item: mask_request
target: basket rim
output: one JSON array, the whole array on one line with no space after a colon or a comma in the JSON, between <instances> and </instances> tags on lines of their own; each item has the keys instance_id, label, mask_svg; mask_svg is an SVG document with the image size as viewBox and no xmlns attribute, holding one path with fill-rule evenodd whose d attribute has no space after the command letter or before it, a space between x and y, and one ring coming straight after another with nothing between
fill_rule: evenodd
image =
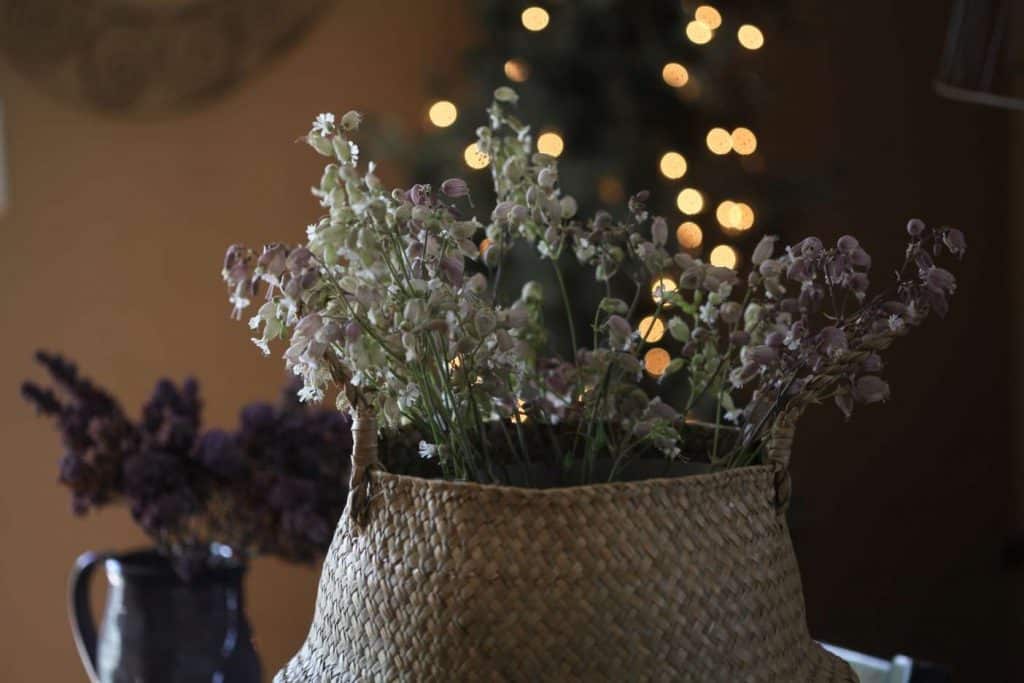
<instances>
[{"instance_id":1,"label":"basket rim","mask_svg":"<svg viewBox=\"0 0 1024 683\"><path fill-rule=\"evenodd\" d=\"M576 497L643 494L659 490L679 488L700 488L705 489L720 488L734 483L747 481L763 485L774 492L774 479L775 469L770 465L761 464L715 472L674 477L659 477L636 481L602 482L582 485L546 488L535 488L429 478L388 472L379 468L373 468L368 475L374 483L386 483L393 486L425 490L435 493L468 493L474 495L492 495L498 497L516 497L541 500Z\"/></svg>"}]
</instances>

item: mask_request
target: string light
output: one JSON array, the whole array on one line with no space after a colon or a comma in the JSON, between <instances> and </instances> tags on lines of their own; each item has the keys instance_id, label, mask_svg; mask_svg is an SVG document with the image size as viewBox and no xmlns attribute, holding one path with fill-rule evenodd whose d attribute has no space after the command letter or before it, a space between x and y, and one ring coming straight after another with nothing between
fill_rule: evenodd
<instances>
[{"instance_id":1,"label":"string light","mask_svg":"<svg viewBox=\"0 0 1024 683\"><path fill-rule=\"evenodd\" d=\"M695 12L695 19L704 24L713 30L717 29L721 26L722 20L721 14L715 7L708 5L700 5Z\"/></svg>"},{"instance_id":2,"label":"string light","mask_svg":"<svg viewBox=\"0 0 1024 683\"><path fill-rule=\"evenodd\" d=\"M539 152L553 157L557 157L561 155L564 149L564 142L561 136L554 132L549 131L541 134L537 140L537 148Z\"/></svg>"},{"instance_id":3,"label":"string light","mask_svg":"<svg viewBox=\"0 0 1024 683\"><path fill-rule=\"evenodd\" d=\"M677 179L681 178L685 175L688 166L685 157L681 154L674 151L664 153L659 162L659 167L660 171L666 178L673 179Z\"/></svg>"},{"instance_id":4,"label":"string light","mask_svg":"<svg viewBox=\"0 0 1024 683\"><path fill-rule=\"evenodd\" d=\"M428 117L431 123L436 126L442 128L450 126L456 121L458 113L456 107L452 102L445 100L440 100L432 104L428 111Z\"/></svg>"},{"instance_id":5,"label":"string light","mask_svg":"<svg viewBox=\"0 0 1024 683\"><path fill-rule=\"evenodd\" d=\"M682 213L689 215L694 215L699 213L703 210L704 202L703 197L699 191L693 188L684 188L677 196L677 206Z\"/></svg>"},{"instance_id":6,"label":"string light","mask_svg":"<svg viewBox=\"0 0 1024 683\"><path fill-rule=\"evenodd\" d=\"M738 29L737 36L739 43L745 48L749 50L759 50L764 44L764 37L762 31L756 26L749 24L745 24Z\"/></svg>"},{"instance_id":7,"label":"string light","mask_svg":"<svg viewBox=\"0 0 1024 683\"><path fill-rule=\"evenodd\" d=\"M522 24L527 30L535 32L543 30L549 25L550 19L550 15L544 8L536 6L532 6L523 10L521 17Z\"/></svg>"},{"instance_id":8,"label":"string light","mask_svg":"<svg viewBox=\"0 0 1024 683\"><path fill-rule=\"evenodd\" d=\"M728 131L720 127L715 127L708 131L706 138L706 144L711 152L718 155L726 155L732 148L732 138Z\"/></svg>"},{"instance_id":9,"label":"string light","mask_svg":"<svg viewBox=\"0 0 1024 683\"><path fill-rule=\"evenodd\" d=\"M689 80L689 74L686 68L681 64L675 62L671 62L664 65L662 72L662 77L665 83L670 86L676 88L680 88L686 85Z\"/></svg>"},{"instance_id":10,"label":"string light","mask_svg":"<svg viewBox=\"0 0 1024 683\"><path fill-rule=\"evenodd\" d=\"M695 222L687 221L679 225L676 232L677 241L680 247L684 249L696 249L701 245L703 238L702 230Z\"/></svg>"},{"instance_id":11,"label":"string light","mask_svg":"<svg viewBox=\"0 0 1024 683\"><path fill-rule=\"evenodd\" d=\"M529 76L529 65L522 59L513 58L508 60L504 63L504 72L507 78L512 81L518 83L525 82Z\"/></svg>"},{"instance_id":12,"label":"string light","mask_svg":"<svg viewBox=\"0 0 1024 683\"><path fill-rule=\"evenodd\" d=\"M639 321L637 329L641 339L648 343L656 343L663 338L665 331L665 326L662 320L653 316L646 316Z\"/></svg>"},{"instance_id":13,"label":"string light","mask_svg":"<svg viewBox=\"0 0 1024 683\"><path fill-rule=\"evenodd\" d=\"M740 202L735 205L735 209L738 214L732 227L738 230L743 231L749 230L753 227L755 220L755 214L753 210L748 204Z\"/></svg>"},{"instance_id":14,"label":"string light","mask_svg":"<svg viewBox=\"0 0 1024 683\"><path fill-rule=\"evenodd\" d=\"M686 27L686 35L692 43L699 45L703 45L711 41L713 33L710 27L703 22L694 20L688 23Z\"/></svg>"},{"instance_id":15,"label":"string light","mask_svg":"<svg viewBox=\"0 0 1024 683\"><path fill-rule=\"evenodd\" d=\"M735 203L730 200L725 200L720 203L716 209L716 219L723 228L734 228L736 223L740 220L740 213Z\"/></svg>"},{"instance_id":16,"label":"string light","mask_svg":"<svg viewBox=\"0 0 1024 683\"><path fill-rule=\"evenodd\" d=\"M656 347L647 351L644 356L644 369L651 375L658 378L664 374L671 360L670 354L663 348Z\"/></svg>"},{"instance_id":17,"label":"string light","mask_svg":"<svg viewBox=\"0 0 1024 683\"><path fill-rule=\"evenodd\" d=\"M757 139L754 133L749 129L745 127L739 127L734 129L731 135L731 144L734 151L739 154L745 156L753 154L757 148Z\"/></svg>"},{"instance_id":18,"label":"string light","mask_svg":"<svg viewBox=\"0 0 1024 683\"><path fill-rule=\"evenodd\" d=\"M475 170L479 170L487 167L490 161L489 156L478 148L475 142L468 145L464 151L464 160L467 166Z\"/></svg>"},{"instance_id":19,"label":"string light","mask_svg":"<svg viewBox=\"0 0 1024 683\"><path fill-rule=\"evenodd\" d=\"M677 283L671 278L665 276L654 281L651 286L651 290L652 300L657 304L661 304L668 305L664 301L665 294L670 294L676 292L678 288Z\"/></svg>"},{"instance_id":20,"label":"string light","mask_svg":"<svg viewBox=\"0 0 1024 683\"><path fill-rule=\"evenodd\" d=\"M737 251L730 246L721 244L713 248L709 256L709 262L715 266L733 269L737 266L738 259Z\"/></svg>"}]
</instances>

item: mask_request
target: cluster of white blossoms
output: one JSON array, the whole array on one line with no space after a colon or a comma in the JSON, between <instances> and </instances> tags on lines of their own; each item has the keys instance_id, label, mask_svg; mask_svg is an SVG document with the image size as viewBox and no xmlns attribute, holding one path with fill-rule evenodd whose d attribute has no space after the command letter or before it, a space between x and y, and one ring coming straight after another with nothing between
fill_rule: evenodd
<instances>
[{"instance_id":1,"label":"cluster of white blossoms","mask_svg":"<svg viewBox=\"0 0 1024 683\"><path fill-rule=\"evenodd\" d=\"M472 217L467 185L459 178L403 189L385 190L371 163L361 170L354 140L361 116L320 114L306 138L315 150L330 159L314 192L326 212L300 246L266 245L260 253L236 244L228 250L223 273L238 315L262 288L267 298L249 324L259 334L253 341L268 354L273 340L284 339L287 368L303 378L302 399L320 401L333 386L340 410L372 411L384 427L412 426L423 436L422 455L437 459L448 477L485 479L493 461L533 460L523 426L568 426L569 440L551 437L559 459L610 457L616 463L652 450L677 458L688 435L684 417L698 400L712 399L720 415L743 430L729 453L711 452L712 461L725 466L744 464L755 458L770 419L788 407L832 397L847 414L854 399L871 402L887 396L877 352L934 308L942 314L956 281L930 260L943 244L957 257L964 253L963 236L953 229L929 230L912 221L906 271L917 270L917 278L900 277L894 298L866 300L868 257L853 237L843 237L832 250L811 237L775 258L775 237L765 237L754 252L749 277L667 249L668 229L664 219L647 214L644 192L632 197L621 220L604 211L580 221L576 201L560 189L557 160L533 150L530 128L511 114L518 96L508 88L499 88L489 112L490 125L478 129L478 149L489 157L497 202L486 224ZM498 295L504 263L516 242L530 243L555 271L572 336L572 358L551 355L541 314L544 293L536 282L525 283L516 301L502 301ZM656 313L679 346L661 379L683 377L689 391L682 405L671 406L645 392L642 360L648 339L631 323L650 281L667 277L678 283L678 290L661 292ZM558 262L566 252L590 268L607 293L593 316L591 338L576 340L572 306ZM635 293L629 301L617 294L626 289Z\"/></svg>"}]
</instances>

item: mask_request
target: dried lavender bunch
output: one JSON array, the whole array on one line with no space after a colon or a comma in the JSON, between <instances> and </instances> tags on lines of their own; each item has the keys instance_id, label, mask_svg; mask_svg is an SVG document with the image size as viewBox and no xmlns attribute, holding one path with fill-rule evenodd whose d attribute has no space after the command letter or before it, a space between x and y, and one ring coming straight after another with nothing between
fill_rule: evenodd
<instances>
[{"instance_id":1,"label":"dried lavender bunch","mask_svg":"<svg viewBox=\"0 0 1024 683\"><path fill-rule=\"evenodd\" d=\"M345 504L351 440L349 420L335 411L315 410L299 405L295 398L296 387L290 385L278 404L253 403L242 408L236 431L215 430L201 431L201 404L197 382L190 379L179 385L167 380L159 381L136 422L128 418L109 393L81 377L74 365L58 355L41 352L36 356L55 382L53 389L25 381L21 394L43 414L55 419L66 448L60 467L60 481L72 490L72 508L77 515L115 502L124 502L145 532L176 561L178 568L187 575L223 555L225 545L236 559L267 553L292 561L311 561L327 549L333 527ZM214 543L222 547L218 555L210 555Z\"/></svg>"},{"instance_id":2,"label":"dried lavender bunch","mask_svg":"<svg viewBox=\"0 0 1024 683\"><path fill-rule=\"evenodd\" d=\"M669 458L683 458L694 435L684 418L701 401L710 399L716 408L714 437L706 456L715 466L730 467L756 462L777 415L797 416L805 406L832 397L847 415L855 402L882 401L888 394L878 353L933 312L944 315L956 283L952 275L933 261L946 253L961 258L966 248L961 232L910 221L906 263L889 294L867 297L871 259L852 236L842 237L833 249L810 237L776 256L776 237L767 237L755 248L748 277L680 253L669 254L667 221L647 213L645 191L632 197L622 219L603 211L584 221L577 217L577 202L560 190L557 160L534 151L530 128L511 113L518 96L508 88L499 88L489 112L490 125L478 129L478 149L488 157L498 200L486 223L468 217L473 207L462 179L387 191L370 165L360 171L353 135L361 122L358 113L319 116L305 139L318 153L331 158L314 193L327 213L307 229L307 242L294 247L276 243L257 251L238 244L228 249L222 273L237 317L264 288L266 299L249 323L260 335L252 340L267 354L274 339L286 340L285 366L303 379L302 400L320 400L331 387L340 388L336 407L374 415L386 430L410 426L423 435L420 456L437 461L446 478L488 480L496 463L554 458L568 469L581 462L588 472L598 457L612 458L611 479L627 460L656 450ZM550 351L541 314L544 293L538 282L525 282L516 301L502 301L498 294L506 257L519 242L532 246L554 271L572 339L572 357L562 359ZM687 398L672 406L645 390L642 357L650 344L633 323L642 293L669 277L678 288L658 292L656 316L664 319L677 348L660 382L684 381ZM606 295L594 314L590 339L578 339L559 261L570 256L591 269ZM549 447L531 448L523 425L550 430ZM722 424L738 426L741 438L719 439ZM480 254L481 232L490 245ZM631 301L617 293L632 289Z\"/></svg>"},{"instance_id":3,"label":"dried lavender bunch","mask_svg":"<svg viewBox=\"0 0 1024 683\"><path fill-rule=\"evenodd\" d=\"M110 502L119 496L123 488L123 463L128 454L138 451L141 436L136 426L125 417L120 406L111 395L80 376L76 366L58 355L39 351L35 359L48 371L57 391L27 381L21 386L22 395L43 414L55 418L64 443L65 453L60 461L59 481L71 490L73 512L79 515Z\"/></svg>"}]
</instances>

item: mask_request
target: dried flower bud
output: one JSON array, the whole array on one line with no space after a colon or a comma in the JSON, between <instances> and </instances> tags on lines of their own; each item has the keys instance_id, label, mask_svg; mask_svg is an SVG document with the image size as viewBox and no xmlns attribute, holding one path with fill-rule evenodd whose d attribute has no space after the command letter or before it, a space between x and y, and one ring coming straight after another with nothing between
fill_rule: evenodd
<instances>
[{"instance_id":1,"label":"dried flower bud","mask_svg":"<svg viewBox=\"0 0 1024 683\"><path fill-rule=\"evenodd\" d=\"M872 403L886 400L890 394L890 389L888 384L878 376L874 375L864 375L856 379L853 391L854 397L858 402L865 403Z\"/></svg>"},{"instance_id":2,"label":"dried flower bud","mask_svg":"<svg viewBox=\"0 0 1024 683\"><path fill-rule=\"evenodd\" d=\"M691 332L689 327L682 318L674 317L668 320L667 326L670 334L676 341L685 342L689 340L691 335Z\"/></svg>"},{"instance_id":3,"label":"dried flower bud","mask_svg":"<svg viewBox=\"0 0 1024 683\"><path fill-rule=\"evenodd\" d=\"M742 305L736 302L728 301L723 303L720 309L719 315L724 322L731 325L739 321L742 315L743 310Z\"/></svg>"},{"instance_id":4,"label":"dried flower bud","mask_svg":"<svg viewBox=\"0 0 1024 683\"><path fill-rule=\"evenodd\" d=\"M849 255L851 263L856 267L866 269L870 269L872 261L870 255L864 250L860 248L855 248Z\"/></svg>"},{"instance_id":5,"label":"dried flower bud","mask_svg":"<svg viewBox=\"0 0 1024 683\"><path fill-rule=\"evenodd\" d=\"M602 311L622 315L628 312L629 308L628 304L623 300L616 298L605 297L600 302L599 307Z\"/></svg>"},{"instance_id":6,"label":"dried flower bud","mask_svg":"<svg viewBox=\"0 0 1024 683\"><path fill-rule=\"evenodd\" d=\"M352 110L343 115L339 126L345 131L352 132L358 129L362 119L362 115L357 111Z\"/></svg>"},{"instance_id":7,"label":"dried flower bud","mask_svg":"<svg viewBox=\"0 0 1024 683\"><path fill-rule=\"evenodd\" d=\"M570 219L576 215L578 211L578 204L576 199L572 196L566 195L560 199L561 217L564 219Z\"/></svg>"},{"instance_id":8,"label":"dried flower bud","mask_svg":"<svg viewBox=\"0 0 1024 683\"><path fill-rule=\"evenodd\" d=\"M922 279L926 287L934 292L942 294L954 294L956 287L956 283L955 276L947 270L940 267L932 266L925 271Z\"/></svg>"},{"instance_id":9,"label":"dried flower bud","mask_svg":"<svg viewBox=\"0 0 1024 683\"><path fill-rule=\"evenodd\" d=\"M871 353L861 362L860 369L862 372L869 373L880 373L883 369L883 363L880 356L876 353Z\"/></svg>"},{"instance_id":10,"label":"dried flower bud","mask_svg":"<svg viewBox=\"0 0 1024 683\"><path fill-rule=\"evenodd\" d=\"M926 228L925 224L921 219L913 218L908 221L906 228L908 235L914 238L920 237Z\"/></svg>"},{"instance_id":11,"label":"dried flower bud","mask_svg":"<svg viewBox=\"0 0 1024 683\"><path fill-rule=\"evenodd\" d=\"M751 337L749 333L741 330L738 330L731 333L730 332L729 341L733 346L740 347L749 343Z\"/></svg>"},{"instance_id":12,"label":"dried flower bud","mask_svg":"<svg viewBox=\"0 0 1024 683\"><path fill-rule=\"evenodd\" d=\"M469 291L475 294L481 294L487 290L487 279L485 275L481 273L476 273L465 282L464 288Z\"/></svg>"},{"instance_id":13,"label":"dried flower bud","mask_svg":"<svg viewBox=\"0 0 1024 683\"><path fill-rule=\"evenodd\" d=\"M749 354L749 359L754 363L760 366L769 366L774 364L778 359L778 353L776 349L767 345L762 345L751 348Z\"/></svg>"},{"instance_id":14,"label":"dried flower bud","mask_svg":"<svg viewBox=\"0 0 1024 683\"><path fill-rule=\"evenodd\" d=\"M772 255L774 251L776 241L778 240L778 236L764 236L759 242L755 248L751 258L752 265L758 266L767 261Z\"/></svg>"},{"instance_id":15,"label":"dried flower bud","mask_svg":"<svg viewBox=\"0 0 1024 683\"><path fill-rule=\"evenodd\" d=\"M409 323L413 325L418 325L422 323L427 319L428 313L426 302L421 299L411 299L406 302L403 311L403 318Z\"/></svg>"},{"instance_id":16,"label":"dried flower bud","mask_svg":"<svg viewBox=\"0 0 1024 683\"><path fill-rule=\"evenodd\" d=\"M628 321L620 315L610 315L607 321L607 324L611 345L615 348L621 349L627 347L632 333L632 329Z\"/></svg>"},{"instance_id":17,"label":"dried flower bud","mask_svg":"<svg viewBox=\"0 0 1024 683\"><path fill-rule=\"evenodd\" d=\"M311 132L306 137L306 142L316 151L323 156L334 156L334 149L330 140L317 133Z\"/></svg>"},{"instance_id":18,"label":"dried flower bud","mask_svg":"<svg viewBox=\"0 0 1024 683\"><path fill-rule=\"evenodd\" d=\"M497 322L494 312L488 309L482 309L477 311L474 317L474 326L478 336L485 337L494 331Z\"/></svg>"},{"instance_id":19,"label":"dried flower bud","mask_svg":"<svg viewBox=\"0 0 1024 683\"><path fill-rule=\"evenodd\" d=\"M511 329L518 329L526 326L529 322L529 311L518 304L502 312L503 316L503 323Z\"/></svg>"},{"instance_id":20,"label":"dried flower bud","mask_svg":"<svg viewBox=\"0 0 1024 683\"><path fill-rule=\"evenodd\" d=\"M652 241L656 247L662 247L667 243L668 231L667 223L664 218L659 216L652 221L651 228Z\"/></svg>"},{"instance_id":21,"label":"dried flower bud","mask_svg":"<svg viewBox=\"0 0 1024 683\"><path fill-rule=\"evenodd\" d=\"M965 238L961 230L950 228L945 230L942 237L942 241L953 255L959 258L965 254L967 246Z\"/></svg>"},{"instance_id":22,"label":"dried flower bud","mask_svg":"<svg viewBox=\"0 0 1024 683\"><path fill-rule=\"evenodd\" d=\"M543 167L538 174L538 184L543 188L548 190L553 189L558 179L558 171L551 167Z\"/></svg>"},{"instance_id":23,"label":"dried flower bud","mask_svg":"<svg viewBox=\"0 0 1024 683\"><path fill-rule=\"evenodd\" d=\"M681 273L679 280L679 287L683 289L690 290L696 289L700 286L703 279L704 268L700 265L695 263Z\"/></svg>"},{"instance_id":24,"label":"dried flower bud","mask_svg":"<svg viewBox=\"0 0 1024 683\"><path fill-rule=\"evenodd\" d=\"M837 241L837 247L839 251L849 254L859 247L859 241L851 235L842 235Z\"/></svg>"},{"instance_id":25,"label":"dried flower bud","mask_svg":"<svg viewBox=\"0 0 1024 683\"><path fill-rule=\"evenodd\" d=\"M836 355L843 352L848 348L846 333L841 329L834 326L826 326L819 332L819 337L822 349L826 354L832 355Z\"/></svg>"},{"instance_id":26,"label":"dried flower bud","mask_svg":"<svg viewBox=\"0 0 1024 683\"><path fill-rule=\"evenodd\" d=\"M503 86L496 89L493 96L496 101L513 104L518 101L518 95L513 89L507 86Z\"/></svg>"},{"instance_id":27,"label":"dried flower bud","mask_svg":"<svg viewBox=\"0 0 1024 683\"><path fill-rule=\"evenodd\" d=\"M730 382L734 388L741 388L756 377L759 372L759 367L751 361L733 369L730 373L729 378Z\"/></svg>"},{"instance_id":28,"label":"dried flower bud","mask_svg":"<svg viewBox=\"0 0 1024 683\"><path fill-rule=\"evenodd\" d=\"M501 256L501 250L496 244L492 244L487 247L483 254L483 261L486 266L490 268L496 268L499 264Z\"/></svg>"},{"instance_id":29,"label":"dried flower bud","mask_svg":"<svg viewBox=\"0 0 1024 683\"><path fill-rule=\"evenodd\" d=\"M808 258L812 258L818 256L823 252L824 248L821 240L816 237L808 237L797 244L793 249L794 253Z\"/></svg>"},{"instance_id":30,"label":"dried flower bud","mask_svg":"<svg viewBox=\"0 0 1024 683\"><path fill-rule=\"evenodd\" d=\"M450 178L441 183L441 192L450 198L461 198L469 195L469 189L467 184L462 178Z\"/></svg>"},{"instance_id":31,"label":"dried flower bud","mask_svg":"<svg viewBox=\"0 0 1024 683\"><path fill-rule=\"evenodd\" d=\"M529 281L522 286L520 298L527 303L536 304L543 302L543 287L539 282L533 281Z\"/></svg>"},{"instance_id":32,"label":"dried flower bud","mask_svg":"<svg viewBox=\"0 0 1024 683\"><path fill-rule=\"evenodd\" d=\"M258 266L265 272L275 277L280 277L285 270L288 253L286 248L283 244L275 243L264 247L263 251L258 261Z\"/></svg>"},{"instance_id":33,"label":"dried flower bud","mask_svg":"<svg viewBox=\"0 0 1024 683\"><path fill-rule=\"evenodd\" d=\"M294 335L306 338L310 338L319 330L323 323L321 316L317 313L310 313L301 319L296 325L294 331Z\"/></svg>"}]
</instances>

